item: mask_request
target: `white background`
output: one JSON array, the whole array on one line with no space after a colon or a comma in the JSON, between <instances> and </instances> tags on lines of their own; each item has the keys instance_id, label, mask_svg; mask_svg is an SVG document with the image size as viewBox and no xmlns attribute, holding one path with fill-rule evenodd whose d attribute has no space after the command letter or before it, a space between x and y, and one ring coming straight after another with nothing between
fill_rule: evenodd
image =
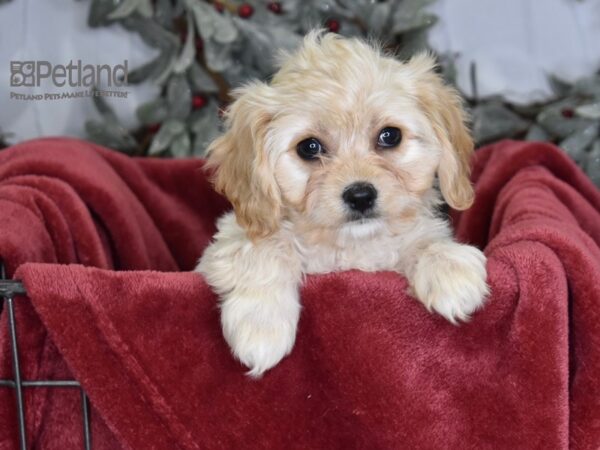
<instances>
[{"instance_id":1,"label":"white background","mask_svg":"<svg viewBox=\"0 0 600 450\"><path fill-rule=\"evenodd\" d=\"M469 65L474 61L477 67L479 95L502 94L513 101L526 102L547 98L550 92L546 79L547 74L553 73L568 80L591 74L600 67L600 0L439 0L430 8L441 18L430 34L431 45L439 51L457 53L459 87L470 94ZM55 64L68 64L69 60L81 59L90 64L120 64L127 58L130 70L155 56L155 50L146 47L137 36L118 27L91 29L86 25L89 1L59 0L14 0L0 7L0 130L14 133L11 143L38 136L57 135L84 136L83 123L97 114L89 98L49 101L27 102L9 99L9 61L14 60L47 60ZM156 97L157 88L148 84L137 87L129 86L128 100L113 99L113 104L127 127L135 125L135 108L140 102Z\"/></svg>"},{"instance_id":2,"label":"white background","mask_svg":"<svg viewBox=\"0 0 600 450\"><path fill-rule=\"evenodd\" d=\"M441 19L430 33L430 44L439 51L458 53L458 82L463 92L470 93L469 66L472 61L476 63L479 95L485 95L501 93L512 101L522 103L547 98L550 93L546 75L554 74L567 80L589 75L600 67L600 0L438 0L431 8Z\"/></svg>"}]
</instances>

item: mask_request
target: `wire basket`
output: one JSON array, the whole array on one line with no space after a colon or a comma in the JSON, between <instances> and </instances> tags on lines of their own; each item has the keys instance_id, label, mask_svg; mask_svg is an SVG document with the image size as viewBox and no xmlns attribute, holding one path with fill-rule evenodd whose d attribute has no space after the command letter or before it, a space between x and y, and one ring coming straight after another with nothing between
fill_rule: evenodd
<instances>
[{"instance_id":1,"label":"wire basket","mask_svg":"<svg viewBox=\"0 0 600 450\"><path fill-rule=\"evenodd\" d=\"M19 358L17 326L15 318L15 305L19 303L18 297L27 295L23 285L18 281L6 279L4 267L0 261L0 312L6 307L8 320L13 373L13 379L0 379L0 388L13 389L15 394L15 412L17 416L19 439L19 450L26 450L28 439L25 418L25 408L23 394L24 389L36 388L79 389L81 397L81 409L83 433L83 445L85 450L91 450L90 411L88 398L81 386L76 380L23 380L21 375Z\"/></svg>"}]
</instances>

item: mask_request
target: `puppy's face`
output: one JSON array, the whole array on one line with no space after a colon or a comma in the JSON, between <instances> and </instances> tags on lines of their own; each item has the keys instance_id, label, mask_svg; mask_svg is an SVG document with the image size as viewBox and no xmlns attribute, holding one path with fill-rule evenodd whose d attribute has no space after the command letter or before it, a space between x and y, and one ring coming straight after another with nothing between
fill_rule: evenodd
<instances>
[{"instance_id":1,"label":"puppy's face","mask_svg":"<svg viewBox=\"0 0 600 450\"><path fill-rule=\"evenodd\" d=\"M216 167L216 185L233 203L238 220L247 230L250 237L266 236L277 230L283 218L290 220L306 231L349 232L354 235L374 232L383 225L413 220L419 205L425 204L437 171L443 195L450 205L459 209L467 208L472 200L468 160L474 146L465 127L459 97L433 73L434 63L428 55L420 55L404 64L385 56L364 42L342 39L337 36L312 34L307 37L302 48L286 60L270 84L252 84L238 91L238 97L228 112L228 131L211 145L209 163Z\"/></svg>"}]
</instances>

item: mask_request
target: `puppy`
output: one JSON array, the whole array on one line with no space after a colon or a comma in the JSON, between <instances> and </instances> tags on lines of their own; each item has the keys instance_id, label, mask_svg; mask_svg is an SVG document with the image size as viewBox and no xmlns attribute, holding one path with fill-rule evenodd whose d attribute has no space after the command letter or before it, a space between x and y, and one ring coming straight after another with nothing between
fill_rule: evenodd
<instances>
[{"instance_id":1,"label":"puppy","mask_svg":"<svg viewBox=\"0 0 600 450\"><path fill-rule=\"evenodd\" d=\"M429 311L435 311L453 323L465 319L482 304L487 293L485 257L479 249L454 242L448 222L435 212L442 199L434 186L437 173L442 197L455 209L464 210L472 204L474 194L469 179L469 158L474 149L459 96L434 73L435 63L431 56L422 53L403 64L366 42L315 31L307 36L298 52L286 56L270 84L255 82L235 91L235 101L226 113L226 131L209 146L208 166L214 169L214 186L229 199L234 209L218 220L218 232L196 267L220 297L222 331L234 355L250 369L249 376L259 376L277 364L293 348L300 311L299 288L305 274L357 269L368 271L393 270L407 277L413 294Z\"/></svg>"}]
</instances>

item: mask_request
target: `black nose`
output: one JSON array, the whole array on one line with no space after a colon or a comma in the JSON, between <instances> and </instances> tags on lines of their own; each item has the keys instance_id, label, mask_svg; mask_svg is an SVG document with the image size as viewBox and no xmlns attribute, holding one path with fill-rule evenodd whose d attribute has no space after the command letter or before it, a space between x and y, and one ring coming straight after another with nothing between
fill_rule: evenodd
<instances>
[{"instance_id":1,"label":"black nose","mask_svg":"<svg viewBox=\"0 0 600 450\"><path fill-rule=\"evenodd\" d=\"M374 204L377 197L377 191L372 184L364 182L357 182L347 186L342 195L344 202L353 210L363 213L374 206Z\"/></svg>"}]
</instances>

